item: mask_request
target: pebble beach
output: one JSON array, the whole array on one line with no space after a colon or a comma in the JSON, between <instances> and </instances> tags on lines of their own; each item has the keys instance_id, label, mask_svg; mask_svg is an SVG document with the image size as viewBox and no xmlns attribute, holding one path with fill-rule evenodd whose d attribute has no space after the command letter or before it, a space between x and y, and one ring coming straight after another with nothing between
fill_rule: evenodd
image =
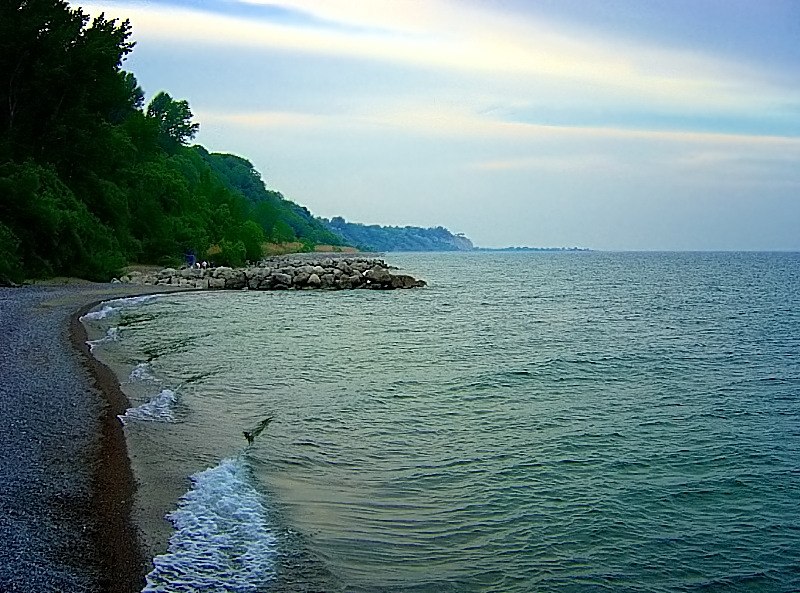
<instances>
[{"instance_id":1,"label":"pebble beach","mask_svg":"<svg viewBox=\"0 0 800 593\"><path fill-rule=\"evenodd\" d=\"M0 486L0 592L50 592L141 591L146 560L139 550L137 534L129 519L134 486L123 434L116 417L127 403L112 374L88 355L84 330L77 317L101 300L156 291L152 288L67 281L56 281L18 288L0 288Z\"/></svg>"}]
</instances>

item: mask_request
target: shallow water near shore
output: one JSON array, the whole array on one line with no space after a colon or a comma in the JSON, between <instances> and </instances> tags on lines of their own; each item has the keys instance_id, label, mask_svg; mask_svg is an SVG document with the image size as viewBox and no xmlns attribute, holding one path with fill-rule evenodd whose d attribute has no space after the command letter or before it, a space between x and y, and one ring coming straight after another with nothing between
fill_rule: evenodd
<instances>
[{"instance_id":1,"label":"shallow water near shore","mask_svg":"<svg viewBox=\"0 0 800 593\"><path fill-rule=\"evenodd\" d=\"M85 320L94 343L93 353L116 371L133 405L123 419L133 465L140 484L135 512L156 558L147 591L601 591L790 591L800 585L800 254L722 253L718 254L588 253L394 254L386 260L429 282L429 288L388 292L227 292L176 294L107 303ZM250 446L242 434L272 415L274 419Z\"/></svg>"}]
</instances>

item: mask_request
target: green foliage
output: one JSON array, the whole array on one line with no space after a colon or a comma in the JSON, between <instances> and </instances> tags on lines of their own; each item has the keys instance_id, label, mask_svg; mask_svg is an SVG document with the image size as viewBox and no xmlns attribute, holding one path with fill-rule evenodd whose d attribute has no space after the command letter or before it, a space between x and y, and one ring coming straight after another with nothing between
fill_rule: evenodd
<instances>
[{"instance_id":1,"label":"green foliage","mask_svg":"<svg viewBox=\"0 0 800 593\"><path fill-rule=\"evenodd\" d=\"M339 235L342 240L352 245L356 245L368 250L381 251L468 251L474 249L471 241L462 235L454 235L448 230L442 227L425 228L409 226L404 227L369 225L348 222L341 217L335 217L331 220L319 219L332 231Z\"/></svg>"},{"instance_id":2,"label":"green foliage","mask_svg":"<svg viewBox=\"0 0 800 593\"><path fill-rule=\"evenodd\" d=\"M168 93L162 91L155 95L147 109L147 116L159 122L159 131L162 138L168 145L172 143L180 145L186 145L188 141L194 138L199 130L199 124L191 122L193 115L186 100L175 101Z\"/></svg>"},{"instance_id":3,"label":"green foliage","mask_svg":"<svg viewBox=\"0 0 800 593\"><path fill-rule=\"evenodd\" d=\"M218 265L237 267L243 266L245 262L246 250L244 243L241 240L233 242L223 238L218 245L218 251L213 257L213 264Z\"/></svg>"},{"instance_id":4,"label":"green foliage","mask_svg":"<svg viewBox=\"0 0 800 593\"><path fill-rule=\"evenodd\" d=\"M287 199L279 192L267 189L259 173L249 161L241 157L229 154L209 153L200 146L194 148L197 153L211 168L218 176L227 188L245 197L249 204L249 217L256 221L263 229L268 240L275 243L299 241L313 244L346 245L341 237L330 231L305 208Z\"/></svg>"},{"instance_id":5,"label":"green foliage","mask_svg":"<svg viewBox=\"0 0 800 593\"><path fill-rule=\"evenodd\" d=\"M114 119L120 120L135 107L135 79L122 73L119 65L134 45L128 40L131 33L129 22L108 21L102 15L89 23L89 17L60 0L7 0L0 4L0 162L11 160L21 162L29 158L52 164L67 177L76 165L85 166L96 162L97 155L93 148L106 143L104 136L111 130L104 125Z\"/></svg>"},{"instance_id":6,"label":"green foliage","mask_svg":"<svg viewBox=\"0 0 800 593\"><path fill-rule=\"evenodd\" d=\"M8 165L0 168L0 210L3 222L19 240L17 251L24 268L34 276L44 276L56 273L73 275L94 279L109 279L124 263L117 240L110 228L106 226L62 183L53 170L29 162L20 166Z\"/></svg>"},{"instance_id":7,"label":"green foliage","mask_svg":"<svg viewBox=\"0 0 800 593\"><path fill-rule=\"evenodd\" d=\"M21 282L24 276L23 271L22 261L18 251L20 245L20 241L10 228L0 222L0 285L9 282Z\"/></svg>"},{"instance_id":8,"label":"green foliage","mask_svg":"<svg viewBox=\"0 0 800 593\"><path fill-rule=\"evenodd\" d=\"M259 261L263 256L263 250L262 246L266 239L263 229L253 220L248 220L243 223L240 233L242 243L245 248L245 258L250 261Z\"/></svg>"},{"instance_id":9,"label":"green foliage","mask_svg":"<svg viewBox=\"0 0 800 593\"><path fill-rule=\"evenodd\" d=\"M0 3L0 278L16 279L59 274L107 280L128 262L159 263L181 261L185 253L206 254L213 248L216 262L235 266L261 257L264 242L298 242L310 249L316 243L342 243L339 239L307 211L266 187L251 162L233 155L211 154L201 147L186 147L198 130L187 101L159 92L143 112L144 94L133 75L121 69L122 61L132 49L130 23L89 17L61 0L10 0Z\"/></svg>"}]
</instances>

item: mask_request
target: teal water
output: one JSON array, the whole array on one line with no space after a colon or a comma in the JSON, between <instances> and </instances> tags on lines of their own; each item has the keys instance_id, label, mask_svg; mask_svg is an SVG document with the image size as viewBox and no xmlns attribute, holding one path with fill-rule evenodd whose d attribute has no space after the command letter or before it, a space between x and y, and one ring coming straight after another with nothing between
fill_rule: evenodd
<instances>
[{"instance_id":1,"label":"teal water","mask_svg":"<svg viewBox=\"0 0 800 593\"><path fill-rule=\"evenodd\" d=\"M169 502L174 530L168 551L156 560L147 591L449 591L800 591L800 254L480 253L392 255L388 261L430 282L424 290L390 291L170 294L142 302L112 304L106 316L85 321L107 337L94 347L119 368L136 408L124 418L131 445L145 471L140 478L176 495ZM272 414L275 419L249 448L242 434Z\"/></svg>"}]
</instances>

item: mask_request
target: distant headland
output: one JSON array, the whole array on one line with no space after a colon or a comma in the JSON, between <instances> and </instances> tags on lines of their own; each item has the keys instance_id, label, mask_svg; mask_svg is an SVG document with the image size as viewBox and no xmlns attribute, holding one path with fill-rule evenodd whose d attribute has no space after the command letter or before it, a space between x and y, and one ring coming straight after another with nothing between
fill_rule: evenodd
<instances>
[{"instance_id":1,"label":"distant headland","mask_svg":"<svg viewBox=\"0 0 800 593\"><path fill-rule=\"evenodd\" d=\"M388 252L429 251L456 251L525 252L590 251L586 248L574 247L545 247L513 246L498 248L476 247L472 241L462 233L454 233L442 226L425 228L414 226L396 226L368 225L348 221L341 217L335 217L331 219L319 218L317 219L326 229L340 238L344 244L356 246L364 251Z\"/></svg>"}]
</instances>

